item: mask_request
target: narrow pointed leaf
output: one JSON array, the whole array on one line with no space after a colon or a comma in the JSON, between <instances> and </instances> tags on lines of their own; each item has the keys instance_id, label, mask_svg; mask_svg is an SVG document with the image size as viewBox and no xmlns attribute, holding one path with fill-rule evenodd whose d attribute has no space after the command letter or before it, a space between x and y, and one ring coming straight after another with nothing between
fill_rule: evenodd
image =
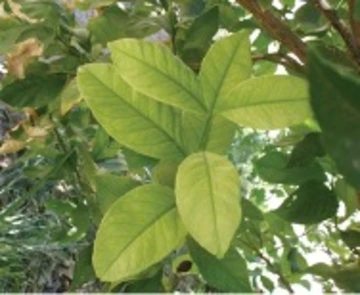
<instances>
[{"instance_id":1,"label":"narrow pointed leaf","mask_svg":"<svg viewBox=\"0 0 360 295\"><path fill-rule=\"evenodd\" d=\"M128 84L118 75L114 67L110 65L100 64L93 64L81 67L78 74L78 84L81 92L95 117L108 133L120 143L131 149L148 156L161 159L164 158L182 158L184 154L183 149L178 138L178 125L179 115L177 111L170 107L154 101L146 96L132 90Z\"/></svg>"},{"instance_id":2,"label":"narrow pointed leaf","mask_svg":"<svg viewBox=\"0 0 360 295\"><path fill-rule=\"evenodd\" d=\"M250 44L247 32L238 32L213 44L203 61L199 77L202 89L202 92L207 108L212 111L218 107L220 107L226 97L233 88L245 80L250 78L252 67L250 52Z\"/></svg>"},{"instance_id":3,"label":"narrow pointed leaf","mask_svg":"<svg viewBox=\"0 0 360 295\"><path fill-rule=\"evenodd\" d=\"M227 159L221 156L207 152L203 152L194 154L185 159L179 167L176 182L176 200L179 212L184 223L191 235L201 246L214 255L221 258L226 252L240 222L241 216L240 200L239 177L235 168Z\"/></svg>"},{"instance_id":4,"label":"narrow pointed leaf","mask_svg":"<svg viewBox=\"0 0 360 295\"><path fill-rule=\"evenodd\" d=\"M201 274L208 284L224 292L248 293L252 292L249 280L249 275L246 263L243 258L235 248L230 248L229 250L222 259L218 259L197 244L193 239L189 238L187 242L191 256L198 267Z\"/></svg>"},{"instance_id":5,"label":"narrow pointed leaf","mask_svg":"<svg viewBox=\"0 0 360 295\"><path fill-rule=\"evenodd\" d=\"M307 84L305 80L291 76L262 76L245 81L230 92L226 100L219 109L220 113L228 119L243 126L268 130L282 128L301 123L312 115L309 104Z\"/></svg>"},{"instance_id":6,"label":"narrow pointed leaf","mask_svg":"<svg viewBox=\"0 0 360 295\"><path fill-rule=\"evenodd\" d=\"M128 39L121 39L123 40L113 42L109 44L114 64L120 71L122 76L134 89L144 93L156 100L177 107L193 112L202 112L203 110L198 82L196 75L171 53L169 49L164 46L150 42Z\"/></svg>"},{"instance_id":7,"label":"narrow pointed leaf","mask_svg":"<svg viewBox=\"0 0 360 295\"><path fill-rule=\"evenodd\" d=\"M106 214L101 223L95 239L93 259L93 263L97 276L104 281L119 281L125 278L138 274L165 257L184 239L185 233L175 206L175 199L171 189L158 185L145 185L131 191L115 202Z\"/></svg>"}]
</instances>

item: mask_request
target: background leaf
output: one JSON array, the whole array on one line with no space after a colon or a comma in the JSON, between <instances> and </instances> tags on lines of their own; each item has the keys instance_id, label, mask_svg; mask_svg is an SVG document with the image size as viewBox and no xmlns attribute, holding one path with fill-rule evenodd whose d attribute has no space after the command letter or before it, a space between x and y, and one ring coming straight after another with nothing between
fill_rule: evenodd
<instances>
[{"instance_id":1,"label":"background leaf","mask_svg":"<svg viewBox=\"0 0 360 295\"><path fill-rule=\"evenodd\" d=\"M246 263L243 258L235 248L230 248L229 250L222 259L218 259L209 253L194 241L192 238L188 238L187 243L191 256L195 262L199 269L201 274L208 284L223 292L249 293L253 291L250 285L248 271Z\"/></svg>"}]
</instances>

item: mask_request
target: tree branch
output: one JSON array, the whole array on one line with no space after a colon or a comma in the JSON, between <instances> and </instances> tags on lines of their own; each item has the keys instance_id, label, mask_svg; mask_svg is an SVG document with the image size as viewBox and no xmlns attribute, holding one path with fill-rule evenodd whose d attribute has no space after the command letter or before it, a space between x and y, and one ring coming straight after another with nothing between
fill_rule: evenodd
<instances>
[{"instance_id":1,"label":"tree branch","mask_svg":"<svg viewBox=\"0 0 360 295\"><path fill-rule=\"evenodd\" d=\"M252 55L252 59L254 62L262 60L264 60L283 65L285 67L292 70L302 74L304 73L304 67L300 64L294 59L287 55L279 53L270 53L268 54L256 54Z\"/></svg>"},{"instance_id":2,"label":"tree branch","mask_svg":"<svg viewBox=\"0 0 360 295\"><path fill-rule=\"evenodd\" d=\"M329 4L326 0L312 0L315 6L325 17L329 21L332 26L340 35L344 41L349 53L351 57L358 66L360 66L360 53L359 48L352 33L346 25L338 16L336 12Z\"/></svg>"},{"instance_id":3,"label":"tree branch","mask_svg":"<svg viewBox=\"0 0 360 295\"><path fill-rule=\"evenodd\" d=\"M360 5L359 4L359 0L348 0L349 12L349 16L351 27L352 33L356 43L357 43L358 48L360 45L360 20L355 14L356 4Z\"/></svg>"},{"instance_id":4,"label":"tree branch","mask_svg":"<svg viewBox=\"0 0 360 295\"><path fill-rule=\"evenodd\" d=\"M242 5L246 9L253 14L254 18L258 21L259 25L270 34L270 36L278 41L287 48L291 51L304 63L306 59L306 45L297 35L293 33L289 27L275 16L273 15L271 11L262 9L257 0L236 0L238 4Z\"/></svg>"}]
</instances>

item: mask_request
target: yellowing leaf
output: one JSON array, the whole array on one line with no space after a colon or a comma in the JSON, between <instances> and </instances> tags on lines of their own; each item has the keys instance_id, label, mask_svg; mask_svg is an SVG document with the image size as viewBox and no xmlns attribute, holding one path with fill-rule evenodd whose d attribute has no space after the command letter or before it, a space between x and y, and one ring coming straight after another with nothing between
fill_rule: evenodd
<instances>
[{"instance_id":1,"label":"yellowing leaf","mask_svg":"<svg viewBox=\"0 0 360 295\"><path fill-rule=\"evenodd\" d=\"M76 83L76 79L71 80L61 93L60 95L61 103L61 115L65 115L67 112L71 110L73 106L80 102L82 98L79 91Z\"/></svg>"},{"instance_id":2,"label":"yellowing leaf","mask_svg":"<svg viewBox=\"0 0 360 295\"><path fill-rule=\"evenodd\" d=\"M129 39L121 39L123 40L113 42L109 44L115 66L119 68L121 76L136 90L145 93L150 97L161 102L193 112L203 112L204 108L200 94L200 89L196 75L179 60L175 57L167 47L149 42Z\"/></svg>"},{"instance_id":3,"label":"yellowing leaf","mask_svg":"<svg viewBox=\"0 0 360 295\"><path fill-rule=\"evenodd\" d=\"M184 240L186 234L177 212L175 205L175 198L171 189L160 185L144 185L129 192L115 202L105 215L101 223L95 240L93 258L93 264L97 275L101 280L113 282L122 280L137 274L158 262L165 257Z\"/></svg>"},{"instance_id":4,"label":"yellowing leaf","mask_svg":"<svg viewBox=\"0 0 360 295\"><path fill-rule=\"evenodd\" d=\"M2 144L0 148L0 155L8 154L12 154L17 152L25 148L25 143L21 141L12 139L10 139L6 141Z\"/></svg>"},{"instance_id":5,"label":"yellowing leaf","mask_svg":"<svg viewBox=\"0 0 360 295\"><path fill-rule=\"evenodd\" d=\"M312 114L309 103L308 87L305 80L292 76L262 76L245 81L233 89L222 103L218 110L224 117L234 122L243 126L266 130L282 128L301 123L312 116Z\"/></svg>"},{"instance_id":6,"label":"yellowing leaf","mask_svg":"<svg viewBox=\"0 0 360 295\"><path fill-rule=\"evenodd\" d=\"M134 91L121 77L114 66L102 64L93 64L81 67L78 76L78 83L82 94L93 113L96 118L108 133L115 138L118 142L135 151L151 157L162 159L166 158L177 159L182 159L185 153L179 135L179 127L180 113L172 107L165 105L151 99L145 95Z\"/></svg>"},{"instance_id":7,"label":"yellowing leaf","mask_svg":"<svg viewBox=\"0 0 360 295\"><path fill-rule=\"evenodd\" d=\"M176 179L176 201L180 215L191 236L204 248L211 253L219 258L223 257L229 248L231 241L240 222L241 217L239 176L234 166L225 158L221 156L207 152L201 152L190 156L183 161L179 167Z\"/></svg>"}]
</instances>

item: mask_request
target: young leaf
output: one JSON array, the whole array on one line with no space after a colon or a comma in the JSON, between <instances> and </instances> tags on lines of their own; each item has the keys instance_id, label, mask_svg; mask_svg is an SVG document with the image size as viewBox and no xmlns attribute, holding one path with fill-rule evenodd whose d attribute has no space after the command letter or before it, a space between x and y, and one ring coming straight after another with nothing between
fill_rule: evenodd
<instances>
[{"instance_id":1,"label":"young leaf","mask_svg":"<svg viewBox=\"0 0 360 295\"><path fill-rule=\"evenodd\" d=\"M226 99L221 105L218 111L226 118L238 124L249 127L268 130L282 128L301 123L312 115L309 104L308 95L307 84L305 80L291 76L262 76L245 81L230 92Z\"/></svg>"},{"instance_id":2,"label":"young leaf","mask_svg":"<svg viewBox=\"0 0 360 295\"><path fill-rule=\"evenodd\" d=\"M210 49L203 61L199 77L202 89L202 93L207 109L212 113L217 107L221 107L230 91L236 86L242 82L250 78L252 66L250 52L250 44L247 32L239 32L221 40L215 43Z\"/></svg>"},{"instance_id":3,"label":"young leaf","mask_svg":"<svg viewBox=\"0 0 360 295\"><path fill-rule=\"evenodd\" d=\"M228 160L221 156L207 152L201 152L190 156L183 161L179 167L176 179L176 200L179 212L184 223L193 238L203 247L211 253L219 258L223 257L227 251L240 222L241 216L240 198L239 177L235 168Z\"/></svg>"},{"instance_id":4,"label":"young leaf","mask_svg":"<svg viewBox=\"0 0 360 295\"><path fill-rule=\"evenodd\" d=\"M171 53L169 49L164 46L150 42L128 39L113 42L109 44L114 64L119 69L122 76L134 89L147 94L149 97L167 104L193 112L203 112L204 108L203 104L201 100L200 91L196 75Z\"/></svg>"},{"instance_id":5,"label":"young leaf","mask_svg":"<svg viewBox=\"0 0 360 295\"><path fill-rule=\"evenodd\" d=\"M249 276L247 266L245 261L243 258L235 248L230 248L222 259L218 259L199 246L193 239L188 238L187 243L191 256L195 262L199 269L201 274L207 282L210 285L222 291L226 292L247 293L252 291L249 281Z\"/></svg>"},{"instance_id":6,"label":"young leaf","mask_svg":"<svg viewBox=\"0 0 360 295\"><path fill-rule=\"evenodd\" d=\"M96 118L106 131L120 143L140 153L160 159L165 158L182 158L185 154L177 136L178 132L178 126L179 114L172 108L154 101L146 96L132 90L129 86L117 73L114 67L110 65L100 64L94 64L81 67L78 74L78 83L81 92L93 113Z\"/></svg>"},{"instance_id":7,"label":"young leaf","mask_svg":"<svg viewBox=\"0 0 360 295\"><path fill-rule=\"evenodd\" d=\"M309 224L318 223L335 215L338 207L338 202L335 193L327 188L325 185L319 182L311 181L302 185L290 196L283 203L279 208L273 212L292 223Z\"/></svg>"},{"instance_id":8,"label":"young leaf","mask_svg":"<svg viewBox=\"0 0 360 295\"><path fill-rule=\"evenodd\" d=\"M358 96L360 89L360 80L348 74L340 72L337 67L327 63L314 51L310 51L309 58L309 73L311 104L316 118L323 132L323 141L326 149L336 163L339 170L355 188L360 188L360 155L358 151L360 150L360 128L355 128L360 125L360 103Z\"/></svg>"},{"instance_id":9,"label":"young leaf","mask_svg":"<svg viewBox=\"0 0 360 295\"><path fill-rule=\"evenodd\" d=\"M186 234L182 225L175 206L175 199L172 190L164 186L150 184L139 187L129 192L116 202L113 205L107 212L102 221L96 236L94 247L93 262L96 274L101 280L112 282L121 280L139 273L164 258L175 248L180 244Z\"/></svg>"}]
</instances>

